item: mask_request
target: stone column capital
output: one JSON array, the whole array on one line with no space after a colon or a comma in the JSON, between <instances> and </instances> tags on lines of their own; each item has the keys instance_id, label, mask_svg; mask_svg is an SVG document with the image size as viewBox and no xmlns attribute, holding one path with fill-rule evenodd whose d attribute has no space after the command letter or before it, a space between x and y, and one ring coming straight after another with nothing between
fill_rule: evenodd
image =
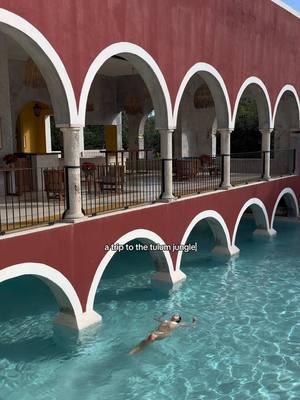
<instances>
[{"instance_id":1,"label":"stone column capital","mask_svg":"<svg viewBox=\"0 0 300 400\"><path fill-rule=\"evenodd\" d=\"M222 135L230 135L233 131L233 129L231 128L218 128L217 131L218 132Z\"/></svg>"},{"instance_id":2,"label":"stone column capital","mask_svg":"<svg viewBox=\"0 0 300 400\"><path fill-rule=\"evenodd\" d=\"M259 132L260 131L262 135L270 135L273 131L275 129L271 128L259 128Z\"/></svg>"},{"instance_id":3,"label":"stone column capital","mask_svg":"<svg viewBox=\"0 0 300 400\"><path fill-rule=\"evenodd\" d=\"M174 129L159 128L157 129L161 135L163 135L172 134L174 131Z\"/></svg>"},{"instance_id":4,"label":"stone column capital","mask_svg":"<svg viewBox=\"0 0 300 400\"><path fill-rule=\"evenodd\" d=\"M58 128L65 134L77 134L81 132L81 131L84 127L79 126L77 127L76 127L58 126L60 125L56 126Z\"/></svg>"}]
</instances>

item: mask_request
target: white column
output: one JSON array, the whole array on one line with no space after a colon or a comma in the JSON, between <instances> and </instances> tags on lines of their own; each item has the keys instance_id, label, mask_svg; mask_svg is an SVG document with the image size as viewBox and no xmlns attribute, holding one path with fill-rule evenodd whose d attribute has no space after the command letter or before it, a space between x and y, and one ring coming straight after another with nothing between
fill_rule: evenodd
<instances>
[{"instance_id":1,"label":"white column","mask_svg":"<svg viewBox=\"0 0 300 400\"><path fill-rule=\"evenodd\" d=\"M139 134L138 139L138 149L140 150L144 150L144 134ZM145 157L145 152L143 151L139 151L139 157L137 158L142 159L146 158Z\"/></svg>"},{"instance_id":2,"label":"white column","mask_svg":"<svg viewBox=\"0 0 300 400\"><path fill-rule=\"evenodd\" d=\"M116 125L117 127L117 150L122 150L122 114L121 112L117 114L117 115L114 119L112 123L112 125Z\"/></svg>"},{"instance_id":3,"label":"white column","mask_svg":"<svg viewBox=\"0 0 300 400\"><path fill-rule=\"evenodd\" d=\"M272 129L267 128L265 129L260 129L260 131L262 135L262 143L263 163L263 168L262 179L265 180L269 180L270 178L270 151L271 137Z\"/></svg>"},{"instance_id":4,"label":"white column","mask_svg":"<svg viewBox=\"0 0 300 400\"><path fill-rule=\"evenodd\" d=\"M173 130L167 129L160 129L160 141L162 165L162 188L161 201L166 201L166 202L174 200L173 192L173 188L172 165L172 138Z\"/></svg>"},{"instance_id":5,"label":"white column","mask_svg":"<svg viewBox=\"0 0 300 400\"><path fill-rule=\"evenodd\" d=\"M144 150L145 148L144 136L145 130L145 124L147 120L148 116L149 115L145 115L141 120L139 125L138 134L138 149L140 150ZM145 152L141 151L140 153L139 151L139 157L140 159L144 159L146 156Z\"/></svg>"},{"instance_id":6,"label":"white column","mask_svg":"<svg viewBox=\"0 0 300 400\"><path fill-rule=\"evenodd\" d=\"M84 217L82 212L81 193L80 166L80 137L82 130L80 127L63 127L65 128L60 128L63 133L64 151L64 161L66 177L65 182L67 192L67 207L66 211L64 215L64 220L68 221L73 222L78 219Z\"/></svg>"},{"instance_id":7,"label":"white column","mask_svg":"<svg viewBox=\"0 0 300 400\"><path fill-rule=\"evenodd\" d=\"M82 126L80 129L80 134L79 138L80 144L80 149L79 147L80 155L83 156L84 156L84 129Z\"/></svg>"},{"instance_id":8,"label":"white column","mask_svg":"<svg viewBox=\"0 0 300 400\"><path fill-rule=\"evenodd\" d=\"M231 187L230 178L230 150L230 137L231 133L233 130L228 128L225 128L217 130L220 132L221 140L221 145L222 167L222 175L223 179L221 183L221 189L227 189Z\"/></svg>"}]
</instances>

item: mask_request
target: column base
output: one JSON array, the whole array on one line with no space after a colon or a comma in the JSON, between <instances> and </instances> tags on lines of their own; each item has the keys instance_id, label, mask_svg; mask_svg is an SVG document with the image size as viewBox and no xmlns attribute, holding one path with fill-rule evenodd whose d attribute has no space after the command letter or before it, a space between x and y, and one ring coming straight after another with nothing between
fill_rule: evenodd
<instances>
[{"instance_id":1,"label":"column base","mask_svg":"<svg viewBox=\"0 0 300 400\"><path fill-rule=\"evenodd\" d=\"M152 285L154 288L171 290L169 289L176 287L180 287L181 283L186 279L186 275L180 270L176 271L173 271L175 272L171 275L167 272L156 272L152 277L151 281Z\"/></svg>"},{"instance_id":2,"label":"column base","mask_svg":"<svg viewBox=\"0 0 300 400\"><path fill-rule=\"evenodd\" d=\"M211 252L218 255L231 256L229 257L237 255L240 253L240 249L236 246L235 245L233 246L228 247L230 248L223 246L215 246Z\"/></svg>"},{"instance_id":3,"label":"column base","mask_svg":"<svg viewBox=\"0 0 300 400\"><path fill-rule=\"evenodd\" d=\"M232 186L231 184L222 184L219 188L219 190L227 190L233 187Z\"/></svg>"},{"instance_id":4,"label":"column base","mask_svg":"<svg viewBox=\"0 0 300 400\"><path fill-rule=\"evenodd\" d=\"M84 313L77 318L74 315L68 314L61 312L57 315L54 321L54 324L65 327L66 328L77 331L80 331L94 325L99 324L102 320L102 319L101 315L100 315L94 311L90 311Z\"/></svg>"},{"instance_id":5,"label":"column base","mask_svg":"<svg viewBox=\"0 0 300 400\"><path fill-rule=\"evenodd\" d=\"M254 236L261 237L272 237L276 235L277 233L278 232L274 229L256 229L253 233Z\"/></svg>"},{"instance_id":6,"label":"column base","mask_svg":"<svg viewBox=\"0 0 300 400\"><path fill-rule=\"evenodd\" d=\"M62 222L71 223L79 222L79 221L87 219L88 217L83 214L82 212L74 213L72 211L68 210L66 210L63 215L63 217Z\"/></svg>"},{"instance_id":7,"label":"column base","mask_svg":"<svg viewBox=\"0 0 300 400\"><path fill-rule=\"evenodd\" d=\"M265 176L260 179L263 181L270 181L271 180L271 176Z\"/></svg>"},{"instance_id":8,"label":"column base","mask_svg":"<svg viewBox=\"0 0 300 400\"><path fill-rule=\"evenodd\" d=\"M171 196L167 195L163 195L162 197L158 199L158 202L165 203L167 203L172 202L176 200L176 197L172 195Z\"/></svg>"}]
</instances>

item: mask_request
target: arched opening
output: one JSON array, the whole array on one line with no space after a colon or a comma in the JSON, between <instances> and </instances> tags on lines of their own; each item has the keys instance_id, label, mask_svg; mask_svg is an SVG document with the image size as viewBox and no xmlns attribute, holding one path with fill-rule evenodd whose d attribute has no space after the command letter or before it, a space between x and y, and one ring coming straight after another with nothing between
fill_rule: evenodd
<instances>
[{"instance_id":1,"label":"arched opening","mask_svg":"<svg viewBox=\"0 0 300 400\"><path fill-rule=\"evenodd\" d=\"M218 128L224 128L228 127L230 110L227 101L227 95L226 88L221 86L219 79L222 80L218 75L214 76L212 72L202 70L200 65L199 70L191 71L184 79L177 97L174 114L177 119L177 126L174 139L175 143L174 150L174 155L179 158L182 157L199 157L204 154L213 156L212 137L212 132Z\"/></svg>"},{"instance_id":2,"label":"arched opening","mask_svg":"<svg viewBox=\"0 0 300 400\"><path fill-rule=\"evenodd\" d=\"M159 130L168 129L172 121L171 104L167 87L161 71L150 55L138 46L128 43L116 43L103 50L93 62L85 78L80 101L80 118L88 125L104 125L104 151L86 159L90 155L84 151L82 162L89 162L94 164L95 173L92 179L96 179L92 194L96 195L98 203L111 208L129 207L136 204L156 201L161 193L161 163L155 156L153 149L145 148L143 132L145 119L152 112L153 127ZM89 202L91 192L83 187L85 199ZM104 197L109 197L110 201L106 201Z\"/></svg>"},{"instance_id":3,"label":"arched opening","mask_svg":"<svg viewBox=\"0 0 300 400\"><path fill-rule=\"evenodd\" d=\"M29 313L32 306L34 311L41 310L40 301L50 313L49 317L53 318L54 314L58 309L58 314L55 318L56 322L74 329L79 330L84 326L82 315L82 308L76 292L70 282L57 270L42 264L34 263L26 263L5 268L0 271L0 283L5 289L2 295L8 300L1 302L3 307L16 302L22 302L22 306L17 306L16 312L17 314L24 306ZM3 312L7 316L12 307L10 307ZM19 286L21 294L25 297L20 299ZM53 296L56 302L56 307L54 305ZM36 295L41 293L41 299Z\"/></svg>"},{"instance_id":4,"label":"arched opening","mask_svg":"<svg viewBox=\"0 0 300 400\"><path fill-rule=\"evenodd\" d=\"M291 219L299 217L299 207L296 195L292 189L287 188L282 191L278 197L273 209L272 218L272 226L280 232L282 227L287 221L291 221Z\"/></svg>"},{"instance_id":5,"label":"arched opening","mask_svg":"<svg viewBox=\"0 0 300 400\"><path fill-rule=\"evenodd\" d=\"M101 288L101 283L102 277L106 270L109 277L111 268L108 268L109 265L122 265L122 256L129 268L112 268L113 273L121 274L120 276L127 274L131 274L131 266L133 266L135 272L139 272L144 273L144 266L148 272L146 278L149 285L152 279L152 283L161 282L165 285L170 286L185 278L184 274L176 274L173 268L172 260L170 254L170 246L166 245L160 237L151 231L140 229L128 233L123 236L110 247L98 267L92 282L87 301L86 308L87 312L93 311L94 303L98 288ZM137 279L136 284L140 284Z\"/></svg>"},{"instance_id":6,"label":"arched opening","mask_svg":"<svg viewBox=\"0 0 300 400\"><path fill-rule=\"evenodd\" d=\"M148 250L150 245L155 246L155 243L147 239L131 240L125 244L123 249L114 255L109 262L106 267L99 283L95 299L94 308L100 312L105 320L106 309L110 309L112 301L122 307L128 302L155 300L159 295L154 291L151 283L152 277L155 272L163 272L168 273L168 267L162 251L156 251Z\"/></svg>"},{"instance_id":7,"label":"arched opening","mask_svg":"<svg viewBox=\"0 0 300 400\"><path fill-rule=\"evenodd\" d=\"M242 86L237 97L233 117L234 130L231 136L231 183L234 185L247 183L252 181L256 181L264 177L269 178L269 165L265 157L269 159L270 149L273 148L273 136L271 136L271 110L270 101L267 90L264 84L256 78L249 78ZM267 171L265 165L267 163Z\"/></svg>"},{"instance_id":8,"label":"arched opening","mask_svg":"<svg viewBox=\"0 0 300 400\"><path fill-rule=\"evenodd\" d=\"M192 251L187 252L181 251L178 252L176 264L176 270L182 269L182 265L192 265L196 262L212 259L212 254L230 256L238 253L239 249L231 245L229 232L225 222L219 214L213 211L206 211L201 213L194 218L189 225L185 233L181 242L182 245L191 245Z\"/></svg>"},{"instance_id":9,"label":"arched opening","mask_svg":"<svg viewBox=\"0 0 300 400\"><path fill-rule=\"evenodd\" d=\"M2 207L0 229L3 232L61 219L64 208L62 198L64 193L62 162L59 153L51 151L51 117L56 120L52 125L58 124L67 126L78 123L77 118L77 108L72 85L62 62L52 46L38 30L24 19L4 9L0 9L0 79L1 83L0 98L0 199ZM61 187L60 196L56 193L49 200L44 169L61 169L61 173L53 173L61 177ZM46 201L49 205L49 213L43 213Z\"/></svg>"},{"instance_id":10,"label":"arched opening","mask_svg":"<svg viewBox=\"0 0 300 400\"><path fill-rule=\"evenodd\" d=\"M296 168L296 156L297 142L295 142L292 132L299 129L299 121L300 115L299 102L297 94L294 88L287 86L281 92L278 97L274 113L274 144L271 156L271 176L279 176L293 174Z\"/></svg>"},{"instance_id":11,"label":"arched opening","mask_svg":"<svg viewBox=\"0 0 300 400\"><path fill-rule=\"evenodd\" d=\"M53 321L58 310L58 304L49 287L49 286L36 277L28 275L10 279L0 284L0 328L1 332L0 343L1 358L15 363L20 362L24 363L37 360L42 357L46 359L52 359L61 354L61 349L55 345L53 338Z\"/></svg>"},{"instance_id":12,"label":"arched opening","mask_svg":"<svg viewBox=\"0 0 300 400\"><path fill-rule=\"evenodd\" d=\"M252 241L254 236L255 237L259 236L268 237L272 236L276 234L276 232L269 228L269 220L268 216L267 211L263 203L258 199L249 199L242 208L237 218L233 234L232 242L239 247L244 245L244 244Z\"/></svg>"},{"instance_id":13,"label":"arched opening","mask_svg":"<svg viewBox=\"0 0 300 400\"><path fill-rule=\"evenodd\" d=\"M0 94L1 98L2 146L0 150L2 154L14 153L23 154L46 154L50 149L46 145L46 131L44 127L39 134L43 136L40 142L32 145L35 140L37 120L39 123L41 118L45 119L45 108L50 112L46 115L54 115L56 124L70 124L70 116L68 100L57 71L42 49L35 44L23 33L11 27L4 26L0 24L1 68L1 84L3 89ZM26 123L27 131L25 136L20 137L19 127L20 115L24 113L27 107L27 120L31 118L31 124ZM20 117L24 121L24 116Z\"/></svg>"},{"instance_id":14,"label":"arched opening","mask_svg":"<svg viewBox=\"0 0 300 400\"><path fill-rule=\"evenodd\" d=\"M173 153L175 160L174 168L175 172L174 192L177 196L194 192L199 192L206 189L207 185L211 190L217 188L220 184L220 140L217 134L218 129L228 128L231 111L226 88L222 78L215 69L208 65L203 63L197 64L188 71L181 84L175 103L174 117L176 121L176 129L174 132L174 149ZM187 185L184 181L188 181Z\"/></svg>"}]
</instances>

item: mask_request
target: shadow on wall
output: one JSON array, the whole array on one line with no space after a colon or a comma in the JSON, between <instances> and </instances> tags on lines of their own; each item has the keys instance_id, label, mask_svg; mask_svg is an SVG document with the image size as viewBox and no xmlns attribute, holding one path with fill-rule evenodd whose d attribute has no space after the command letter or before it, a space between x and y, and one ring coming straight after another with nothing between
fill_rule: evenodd
<instances>
[{"instance_id":1,"label":"shadow on wall","mask_svg":"<svg viewBox=\"0 0 300 400\"><path fill-rule=\"evenodd\" d=\"M152 259L149 251L135 251L137 250L130 251L125 249L120 252L116 253L110 261L108 265L105 270L101 280L116 278L133 274L143 274L147 272L153 272L155 269L154 263ZM136 244L143 244L137 240L134 240L127 243L129 245L133 245L134 249Z\"/></svg>"},{"instance_id":2,"label":"shadow on wall","mask_svg":"<svg viewBox=\"0 0 300 400\"><path fill-rule=\"evenodd\" d=\"M250 208L248 208L243 215L240 221L237 232L236 237L236 243L237 247L242 248L248 243L259 238L255 238L253 234L257 227L255 219L253 214Z\"/></svg>"},{"instance_id":3,"label":"shadow on wall","mask_svg":"<svg viewBox=\"0 0 300 400\"><path fill-rule=\"evenodd\" d=\"M30 276L22 276L4 282L0 284L0 324L14 318L21 318L27 316L32 316L39 315L46 312L50 312L54 313L58 311L57 303L53 295L47 285L37 278ZM9 303L10 307L6 307Z\"/></svg>"},{"instance_id":4,"label":"shadow on wall","mask_svg":"<svg viewBox=\"0 0 300 400\"><path fill-rule=\"evenodd\" d=\"M195 265L198 261L203 263L209 259L213 256L212 250L215 246L215 240L214 235L206 220L201 220L193 229L189 236L186 244L193 244L197 243L197 252L192 251L183 254L181 262L181 269L187 267Z\"/></svg>"}]
</instances>

